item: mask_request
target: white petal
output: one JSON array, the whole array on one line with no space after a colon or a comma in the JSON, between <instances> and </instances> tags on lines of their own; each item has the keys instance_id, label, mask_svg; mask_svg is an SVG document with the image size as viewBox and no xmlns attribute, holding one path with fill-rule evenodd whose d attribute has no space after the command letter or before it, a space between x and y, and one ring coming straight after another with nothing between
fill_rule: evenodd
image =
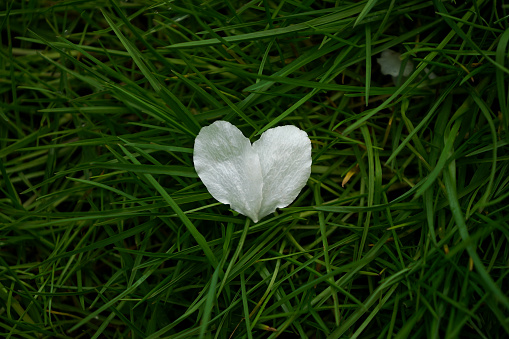
<instances>
[{"instance_id":1,"label":"white petal","mask_svg":"<svg viewBox=\"0 0 509 339\"><path fill-rule=\"evenodd\" d=\"M285 207L292 203L306 183L311 173L311 144L306 132L305 132L294 126L289 125L270 129L265 132L258 141L254 142L253 147L259 157L260 161L263 180L262 203L259 215L260 219L269 214L274 212L276 208L280 208Z\"/></svg>"},{"instance_id":2,"label":"white petal","mask_svg":"<svg viewBox=\"0 0 509 339\"><path fill-rule=\"evenodd\" d=\"M380 58L377 58L377 61L380 65L382 74L386 75L390 75L394 77L398 77L401 67L402 62L400 58L401 54L389 49L383 51ZM413 70L413 63L410 61L408 61L405 66L403 73L405 77L409 76Z\"/></svg>"},{"instance_id":3,"label":"white petal","mask_svg":"<svg viewBox=\"0 0 509 339\"><path fill-rule=\"evenodd\" d=\"M225 121L217 121L209 126L202 128L195 141L193 162L197 173L213 197L224 204L230 204L232 209L251 218L256 223L259 219L259 213L262 197L262 177L259 158L253 149L250 142L237 127Z\"/></svg>"},{"instance_id":4,"label":"white petal","mask_svg":"<svg viewBox=\"0 0 509 339\"><path fill-rule=\"evenodd\" d=\"M427 68L425 68L424 71L425 75L427 75L430 80L432 80L438 77L437 76L434 72L429 72L431 71Z\"/></svg>"}]
</instances>

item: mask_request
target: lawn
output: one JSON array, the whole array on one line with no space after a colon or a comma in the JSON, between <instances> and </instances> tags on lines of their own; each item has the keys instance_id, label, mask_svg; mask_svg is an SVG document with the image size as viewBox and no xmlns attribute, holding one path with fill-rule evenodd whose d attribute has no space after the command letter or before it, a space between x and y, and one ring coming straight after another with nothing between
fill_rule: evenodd
<instances>
[{"instance_id":1,"label":"lawn","mask_svg":"<svg viewBox=\"0 0 509 339\"><path fill-rule=\"evenodd\" d=\"M509 6L500 0L447 1L399 0L324 1L298 0L110 0L88 1L14 0L0 2L0 338L25 338L501 338L509 336ZM214 199L196 173L193 162L194 141L201 129L219 120L229 121L253 142L272 127L293 125L306 132L311 142L311 175L294 202L255 222ZM393 55L393 76L385 74L383 52Z\"/></svg>"}]
</instances>

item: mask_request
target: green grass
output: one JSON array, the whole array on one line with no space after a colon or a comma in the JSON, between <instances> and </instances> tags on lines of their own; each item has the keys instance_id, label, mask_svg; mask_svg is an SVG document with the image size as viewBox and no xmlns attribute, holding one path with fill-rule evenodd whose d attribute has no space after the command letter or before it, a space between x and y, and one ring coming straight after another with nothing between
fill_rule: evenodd
<instances>
[{"instance_id":1,"label":"green grass","mask_svg":"<svg viewBox=\"0 0 509 339\"><path fill-rule=\"evenodd\" d=\"M29 0L0 2L0 337L11 338L426 338L501 338L509 335L509 58L509 7L502 1L408 1L380 0L344 1L272 0L244 1L152 0L70 1ZM291 123L306 131L312 141L312 176L294 203L255 224L212 198L194 171L192 157L194 139L200 128L220 119L230 121L254 141L268 128ZM381 73L376 60L385 49L393 49L417 66L411 77L395 81ZM430 81L425 69L439 76Z\"/></svg>"}]
</instances>

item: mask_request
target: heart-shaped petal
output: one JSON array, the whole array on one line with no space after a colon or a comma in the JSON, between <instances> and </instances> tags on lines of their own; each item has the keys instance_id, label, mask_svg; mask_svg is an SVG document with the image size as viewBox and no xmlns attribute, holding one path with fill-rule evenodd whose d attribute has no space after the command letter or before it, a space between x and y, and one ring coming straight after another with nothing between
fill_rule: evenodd
<instances>
[{"instance_id":1,"label":"heart-shaped petal","mask_svg":"<svg viewBox=\"0 0 509 339\"><path fill-rule=\"evenodd\" d=\"M211 125L203 128L195 140L194 155L193 159L196 171L213 197L222 203L229 204L233 210L249 217L255 222L279 208L285 207L292 203L306 183L311 173L311 143L306 133L298 128L290 125L269 129L252 145L239 129L226 121L217 121Z\"/></svg>"}]
</instances>

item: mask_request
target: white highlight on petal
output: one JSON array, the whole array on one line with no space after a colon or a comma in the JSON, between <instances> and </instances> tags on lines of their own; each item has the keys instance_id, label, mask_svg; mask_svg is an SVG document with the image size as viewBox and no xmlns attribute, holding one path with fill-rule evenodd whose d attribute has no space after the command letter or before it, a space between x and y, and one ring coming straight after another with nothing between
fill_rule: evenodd
<instances>
[{"instance_id":1,"label":"white highlight on petal","mask_svg":"<svg viewBox=\"0 0 509 339\"><path fill-rule=\"evenodd\" d=\"M311 144L306 132L294 126L283 126L270 129L263 133L260 139L251 145L249 139L244 136L238 128L225 121L217 121L209 126L202 128L195 141L194 154L193 160L197 173L213 197L222 203L229 204L233 210L249 217L256 223L262 218L272 213L278 208L286 207L293 202L307 182L311 172Z\"/></svg>"}]
</instances>

